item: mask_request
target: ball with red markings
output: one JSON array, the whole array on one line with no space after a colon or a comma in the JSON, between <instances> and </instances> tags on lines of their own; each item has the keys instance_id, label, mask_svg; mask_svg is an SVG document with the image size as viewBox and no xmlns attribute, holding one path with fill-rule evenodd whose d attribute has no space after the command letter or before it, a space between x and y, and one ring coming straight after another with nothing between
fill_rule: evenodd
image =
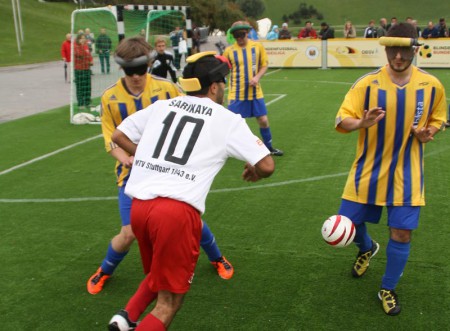
<instances>
[{"instance_id":1,"label":"ball with red markings","mask_svg":"<svg viewBox=\"0 0 450 331\"><path fill-rule=\"evenodd\" d=\"M330 245L334 247L344 247L350 245L353 241L355 234L355 227L350 219L342 215L334 215L326 219L322 227L322 235L324 240Z\"/></svg>"}]
</instances>

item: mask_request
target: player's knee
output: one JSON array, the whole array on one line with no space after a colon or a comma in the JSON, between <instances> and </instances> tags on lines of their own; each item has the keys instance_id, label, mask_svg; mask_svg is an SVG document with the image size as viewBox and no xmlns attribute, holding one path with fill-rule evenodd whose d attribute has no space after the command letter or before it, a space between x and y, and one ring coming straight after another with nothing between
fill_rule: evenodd
<instances>
[{"instance_id":1,"label":"player's knee","mask_svg":"<svg viewBox=\"0 0 450 331\"><path fill-rule=\"evenodd\" d=\"M269 127L269 123L268 118L267 116L262 116L257 118L258 123L261 128L265 128Z\"/></svg>"},{"instance_id":2,"label":"player's knee","mask_svg":"<svg viewBox=\"0 0 450 331\"><path fill-rule=\"evenodd\" d=\"M131 226L126 226L122 227L120 234L122 241L126 244L131 245L131 243L133 243L135 239L135 236L131 228Z\"/></svg>"},{"instance_id":3,"label":"player's knee","mask_svg":"<svg viewBox=\"0 0 450 331\"><path fill-rule=\"evenodd\" d=\"M407 243L411 241L412 230L408 230L392 228L390 229L391 234L390 235L391 239L401 243Z\"/></svg>"}]
</instances>

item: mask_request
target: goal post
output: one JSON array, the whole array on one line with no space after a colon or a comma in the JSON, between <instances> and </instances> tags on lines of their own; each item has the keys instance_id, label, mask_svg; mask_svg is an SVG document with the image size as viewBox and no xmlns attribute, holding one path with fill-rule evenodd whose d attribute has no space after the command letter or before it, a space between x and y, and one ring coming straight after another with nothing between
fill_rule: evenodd
<instances>
[{"instance_id":1,"label":"goal post","mask_svg":"<svg viewBox=\"0 0 450 331\"><path fill-rule=\"evenodd\" d=\"M114 62L113 54L117 46L124 37L143 36L153 47L156 38L164 38L167 42L167 49L173 52L170 40L170 34L177 25L186 31L186 42L189 54L192 47L192 25L190 17L190 11L188 6L139 5L119 5L96 8L74 10L72 14L72 60L70 68L71 76L70 122L74 124L100 124L101 102L100 98L106 88L114 84L123 74L118 65ZM86 32L86 28L90 30L90 37L86 39L92 43L87 47L92 58L92 65L87 66L88 59L84 59L79 55L81 47L77 41L79 35ZM110 50L107 55L102 50L106 48L104 41L110 39Z\"/></svg>"}]
</instances>

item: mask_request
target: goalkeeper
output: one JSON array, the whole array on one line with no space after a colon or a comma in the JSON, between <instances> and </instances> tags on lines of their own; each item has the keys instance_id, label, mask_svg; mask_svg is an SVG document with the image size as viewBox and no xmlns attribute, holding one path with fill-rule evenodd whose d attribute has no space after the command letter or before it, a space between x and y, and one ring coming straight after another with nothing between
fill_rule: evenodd
<instances>
[{"instance_id":1,"label":"goalkeeper","mask_svg":"<svg viewBox=\"0 0 450 331\"><path fill-rule=\"evenodd\" d=\"M156 53L151 72L152 74L160 77L167 78L167 74L169 73L173 82L175 83L177 82L176 71L177 70L174 64L174 58L172 54L166 50L166 43L165 39L161 38L157 38L155 42Z\"/></svg>"},{"instance_id":2,"label":"goalkeeper","mask_svg":"<svg viewBox=\"0 0 450 331\"><path fill-rule=\"evenodd\" d=\"M115 59L125 72L125 77L118 80L116 84L105 91L102 97L102 129L106 150L117 160L115 170L118 187L118 194L119 210L122 222L121 230L110 242L104 259L100 267L87 281L87 289L90 294L97 294L102 290L105 282L113 273L116 268L125 257L135 239L130 223L131 199L124 193L134 158L111 141L111 136L117 126L130 115L147 107L158 100L172 98L182 94L176 85L169 81L147 74L151 59L152 48L143 38L134 37L122 40L115 53ZM223 257L207 224L203 222L200 244L221 278L228 279L232 277L234 270L231 264Z\"/></svg>"}]
</instances>

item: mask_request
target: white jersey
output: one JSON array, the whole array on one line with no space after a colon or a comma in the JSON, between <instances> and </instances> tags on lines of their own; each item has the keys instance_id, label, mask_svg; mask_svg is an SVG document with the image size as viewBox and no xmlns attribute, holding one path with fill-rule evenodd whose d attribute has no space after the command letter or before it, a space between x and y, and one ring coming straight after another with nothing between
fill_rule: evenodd
<instances>
[{"instance_id":1,"label":"white jersey","mask_svg":"<svg viewBox=\"0 0 450 331\"><path fill-rule=\"evenodd\" d=\"M203 213L205 209L205 200L215 176L223 166L228 157L233 157L254 165L270 153L260 139L252 133L242 116L235 114L208 98L201 98L190 96L181 96L173 99L158 101L146 108L128 117L118 127L131 141L138 144L130 177L126 186L125 193L131 197L147 200L159 197L167 197L188 203Z\"/></svg>"}]
</instances>

